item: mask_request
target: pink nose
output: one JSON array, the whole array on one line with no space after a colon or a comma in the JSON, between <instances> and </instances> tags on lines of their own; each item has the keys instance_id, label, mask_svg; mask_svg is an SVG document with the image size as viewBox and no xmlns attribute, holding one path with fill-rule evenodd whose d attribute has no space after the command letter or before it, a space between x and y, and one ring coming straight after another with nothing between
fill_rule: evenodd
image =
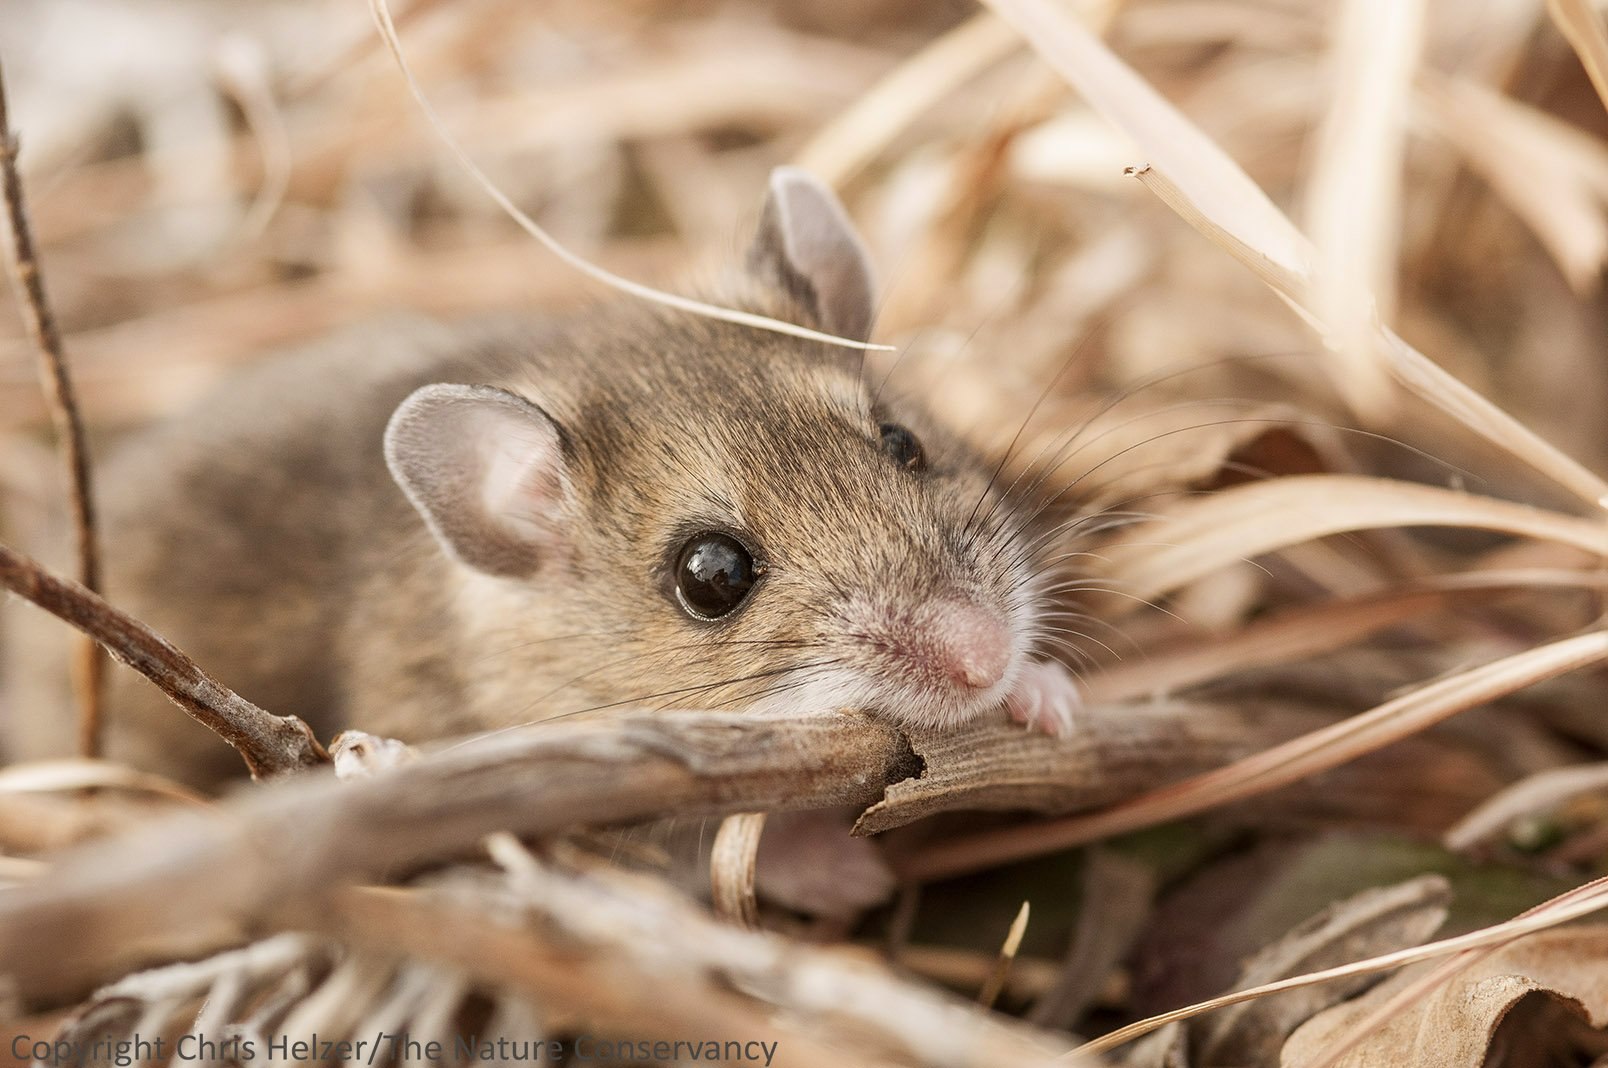
<instances>
[{"instance_id":1,"label":"pink nose","mask_svg":"<svg viewBox=\"0 0 1608 1068\"><path fill-rule=\"evenodd\" d=\"M934 666L960 684L976 689L988 689L1003 678L1011 660L1011 636L1006 620L999 612L964 601L941 601L929 607Z\"/></svg>"}]
</instances>

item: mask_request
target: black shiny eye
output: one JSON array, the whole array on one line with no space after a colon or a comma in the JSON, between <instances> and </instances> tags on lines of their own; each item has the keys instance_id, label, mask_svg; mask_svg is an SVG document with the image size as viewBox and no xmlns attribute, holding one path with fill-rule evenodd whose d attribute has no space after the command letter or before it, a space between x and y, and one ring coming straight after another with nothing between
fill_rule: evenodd
<instances>
[{"instance_id":1,"label":"black shiny eye","mask_svg":"<svg viewBox=\"0 0 1608 1068\"><path fill-rule=\"evenodd\" d=\"M886 423L880 426L881 443L884 451L902 467L911 470L918 470L923 466L924 458L921 446L916 437L906 428L898 424Z\"/></svg>"},{"instance_id":2,"label":"black shiny eye","mask_svg":"<svg viewBox=\"0 0 1608 1068\"><path fill-rule=\"evenodd\" d=\"M742 544L727 534L706 532L694 536L682 547L677 560L675 577L677 598L684 610L697 619L711 620L725 616L741 604L761 573L752 556Z\"/></svg>"}]
</instances>

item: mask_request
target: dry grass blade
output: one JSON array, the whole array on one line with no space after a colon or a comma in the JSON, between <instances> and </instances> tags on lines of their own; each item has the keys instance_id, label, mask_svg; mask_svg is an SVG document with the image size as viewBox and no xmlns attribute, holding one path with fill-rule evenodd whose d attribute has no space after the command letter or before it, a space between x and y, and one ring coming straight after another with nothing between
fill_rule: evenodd
<instances>
[{"instance_id":1,"label":"dry grass blade","mask_svg":"<svg viewBox=\"0 0 1608 1068\"><path fill-rule=\"evenodd\" d=\"M1517 419L1425 357L1388 328L1381 326L1377 343L1392 373L1414 393L1456 418L1480 436L1534 468L1593 508L1601 508L1608 499L1608 483L1554 446ZM1325 330L1312 307L1310 270L1305 265L1311 254L1301 234L1293 239L1302 252L1290 256L1285 238L1273 245L1260 245L1246 239L1247 230L1211 210L1193 183L1181 182L1159 167L1146 165L1130 172L1195 229L1246 265L1315 329ZM1247 202L1258 215L1265 197Z\"/></svg>"},{"instance_id":2,"label":"dry grass blade","mask_svg":"<svg viewBox=\"0 0 1608 1068\"><path fill-rule=\"evenodd\" d=\"M100 593L101 581L89 444L70 375L61 335L46 294L42 270L34 244L17 163L19 144L11 129L3 71L0 71L0 192L8 224L11 275L22 313L38 355L40 381L48 402L66 474L66 489L74 533L78 582L92 593ZM105 660L98 646L87 637L79 638L74 668L79 704L78 746L81 757L92 758L100 754Z\"/></svg>"},{"instance_id":3,"label":"dry grass blade","mask_svg":"<svg viewBox=\"0 0 1608 1068\"><path fill-rule=\"evenodd\" d=\"M231 38L223 43L219 57L219 72L240 107L242 117L256 140L262 160L263 180L240 224L236 240L251 241L261 236L286 199L293 168L292 143L282 114L275 99L264 54L255 43L243 38Z\"/></svg>"},{"instance_id":4,"label":"dry grass blade","mask_svg":"<svg viewBox=\"0 0 1608 1068\"><path fill-rule=\"evenodd\" d=\"M1590 293L1599 283L1603 266L1608 257L1608 145L1551 115L1465 79L1423 78L1419 94L1426 115L1438 130L1526 223L1541 241L1577 293Z\"/></svg>"},{"instance_id":5,"label":"dry grass blade","mask_svg":"<svg viewBox=\"0 0 1608 1068\"><path fill-rule=\"evenodd\" d=\"M254 779L269 778L327 764L329 758L306 723L294 716L276 716L252 704L217 681L190 658L143 624L78 584L56 577L32 560L0 544L0 584L99 642L113 657L149 679L178 706L237 750Z\"/></svg>"},{"instance_id":6,"label":"dry grass blade","mask_svg":"<svg viewBox=\"0 0 1608 1068\"><path fill-rule=\"evenodd\" d=\"M726 921L751 930L759 928L758 904L755 889L756 865L760 842L766 819L765 813L744 813L725 817L714 839L710 860L711 897L715 914Z\"/></svg>"},{"instance_id":7,"label":"dry grass blade","mask_svg":"<svg viewBox=\"0 0 1608 1068\"><path fill-rule=\"evenodd\" d=\"M1077 1052L1091 1054L1107 1052L1173 1022L1190 1019L1218 1009L1302 987L1391 970L1420 962L1506 944L1527 934L1555 927L1608 908L1608 896L1600 879L1514 919L1459 936L1235 992L1142 1020L1079 1046Z\"/></svg>"},{"instance_id":8,"label":"dry grass blade","mask_svg":"<svg viewBox=\"0 0 1608 1068\"><path fill-rule=\"evenodd\" d=\"M1330 70L1334 79L1329 110L1319 130L1317 158L1307 191L1306 221L1316 249L1314 299L1319 320L1327 325L1339 367L1337 382L1354 407L1376 422L1391 409L1390 381L1375 342L1378 323L1393 321L1406 107L1421 46L1424 0L1348 0L1339 7Z\"/></svg>"},{"instance_id":9,"label":"dry grass blade","mask_svg":"<svg viewBox=\"0 0 1608 1068\"><path fill-rule=\"evenodd\" d=\"M988 0L988 6L1020 33L1024 39L1102 115L1132 136L1146 154L1146 162L1189 191L1191 201L1244 244L1257 249L1280 268L1305 276L1310 257L1303 237L1257 185L1224 153L1060 5L1047 0Z\"/></svg>"},{"instance_id":10,"label":"dry grass blade","mask_svg":"<svg viewBox=\"0 0 1608 1068\"><path fill-rule=\"evenodd\" d=\"M490 178L451 134L446 125L423 92L404 56L396 29L385 0L370 0L370 7L377 26L419 108L441 140L466 172L511 219L552 253L574 269L609 287L647 301L697 315L842 347L861 350L892 351L892 347L836 336L764 316L721 307L664 292L624 278L593 264L561 244L517 206Z\"/></svg>"},{"instance_id":11,"label":"dry grass blade","mask_svg":"<svg viewBox=\"0 0 1608 1068\"><path fill-rule=\"evenodd\" d=\"M1025 934L1030 916L1030 902L1024 901L1012 922L994 965L978 994L977 1001L980 1006L986 1009L992 1008L1003 990Z\"/></svg>"},{"instance_id":12,"label":"dry grass blade","mask_svg":"<svg viewBox=\"0 0 1608 1068\"><path fill-rule=\"evenodd\" d=\"M1173 692L1252 668L1291 662L1338 649L1381 631L1462 603L1525 588L1566 590L1599 588L1608 578L1596 572L1557 570L1516 570L1452 574L1374 594L1286 610L1221 636L1148 651L1143 661L1124 661L1105 667L1085 680L1085 697L1093 705Z\"/></svg>"},{"instance_id":13,"label":"dry grass blade","mask_svg":"<svg viewBox=\"0 0 1608 1068\"><path fill-rule=\"evenodd\" d=\"M1608 659L1608 632L1594 632L1535 648L1429 684L1361 714L1186 781L1165 787L1101 812L951 840L928 847L901 867L907 877L932 879L1048 853L1184 817L1273 790L1348 761L1423 730L1437 722L1540 682Z\"/></svg>"},{"instance_id":14,"label":"dry grass blade","mask_svg":"<svg viewBox=\"0 0 1608 1068\"><path fill-rule=\"evenodd\" d=\"M1465 527L1495 531L1568 545L1593 553L1608 554L1608 529L1597 523L1492 498L1417 484L1344 475L1313 475L1251 483L1180 504L1158 520L1127 530L1105 551L1104 574L1126 593L1145 600L1176 589L1224 566L1319 537L1354 530L1422 526Z\"/></svg>"},{"instance_id":15,"label":"dry grass blade","mask_svg":"<svg viewBox=\"0 0 1608 1068\"><path fill-rule=\"evenodd\" d=\"M0 768L0 794L15 793L52 792L115 788L150 794L167 799L205 807L212 802L188 787L163 777L120 764L105 761L80 759L31 762Z\"/></svg>"},{"instance_id":16,"label":"dry grass blade","mask_svg":"<svg viewBox=\"0 0 1608 1068\"><path fill-rule=\"evenodd\" d=\"M1596 5L1589 0L1547 0L1547 9L1553 21L1569 42L1583 64L1600 99L1608 107L1608 36Z\"/></svg>"},{"instance_id":17,"label":"dry grass blade","mask_svg":"<svg viewBox=\"0 0 1608 1068\"><path fill-rule=\"evenodd\" d=\"M932 42L859 97L850 108L817 133L796 156L796 163L834 187L847 183L917 117L975 75L1020 47L1019 35L988 12L980 12Z\"/></svg>"}]
</instances>

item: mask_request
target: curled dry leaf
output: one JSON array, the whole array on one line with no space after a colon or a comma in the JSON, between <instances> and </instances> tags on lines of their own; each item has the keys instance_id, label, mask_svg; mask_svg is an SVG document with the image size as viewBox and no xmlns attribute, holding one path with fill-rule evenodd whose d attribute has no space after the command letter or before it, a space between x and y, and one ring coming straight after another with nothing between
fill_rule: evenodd
<instances>
[{"instance_id":1,"label":"curled dry leaf","mask_svg":"<svg viewBox=\"0 0 1608 1068\"><path fill-rule=\"evenodd\" d=\"M1559 1002L1567 1010L1585 1017L1594 1028L1608 1027L1608 926L1587 926L1544 931L1524 937L1485 958L1447 983L1444 987L1375 1030L1338 1062L1338 1068L1478 1068L1485 1064L1493 1035L1507 1014L1527 995L1542 994ZM1327 1059L1335 1041L1347 1034L1355 1023L1435 965L1431 962L1408 969L1359 998L1318 1015L1295 1032L1283 1047L1281 1064L1288 1068L1302 1068Z\"/></svg>"},{"instance_id":2,"label":"curled dry leaf","mask_svg":"<svg viewBox=\"0 0 1608 1068\"><path fill-rule=\"evenodd\" d=\"M1423 943L1445 920L1451 891L1444 877L1428 875L1391 887L1368 890L1330 906L1245 962L1235 989L1242 990ZM1192 1020L1188 1027L1203 1064L1273 1064L1288 1034L1313 1015L1373 984L1375 976L1355 976L1346 980L1227 1007L1220 1012Z\"/></svg>"},{"instance_id":3,"label":"curled dry leaf","mask_svg":"<svg viewBox=\"0 0 1608 1068\"><path fill-rule=\"evenodd\" d=\"M1512 785L1489 799L1447 832L1443 840L1447 848L1461 851L1470 849L1503 833L1518 819L1553 810L1568 801L1584 794L1608 791L1608 763L1593 764L1545 770Z\"/></svg>"},{"instance_id":4,"label":"curled dry leaf","mask_svg":"<svg viewBox=\"0 0 1608 1068\"><path fill-rule=\"evenodd\" d=\"M765 813L743 813L725 817L716 835L710 859L710 882L713 909L718 917L748 929L755 929L759 926L758 906L755 894L755 867L760 843L766 820Z\"/></svg>"},{"instance_id":5,"label":"curled dry leaf","mask_svg":"<svg viewBox=\"0 0 1608 1068\"><path fill-rule=\"evenodd\" d=\"M879 842L850 836L851 813L834 810L779 812L766 819L765 833L758 841L757 867L753 874L760 899L809 915L845 923L888 900L896 890L896 882Z\"/></svg>"},{"instance_id":6,"label":"curled dry leaf","mask_svg":"<svg viewBox=\"0 0 1608 1068\"><path fill-rule=\"evenodd\" d=\"M1170 1064L1223 1065L1273 1065L1289 1033L1313 1016L1379 981L1377 974L1357 974L1320 985L1300 987L1269 997L1235 1000L1235 994L1278 981L1422 943L1444 922L1451 893L1445 879L1431 874L1393 886L1366 890L1329 906L1247 960L1232 991L1217 1000L1217 1011L1203 1015L1169 1014L1115 1031L1083 1047L1088 1052L1107 1052L1156 1027L1158 1035L1132 1049L1123 1062L1132 1068Z\"/></svg>"}]
</instances>

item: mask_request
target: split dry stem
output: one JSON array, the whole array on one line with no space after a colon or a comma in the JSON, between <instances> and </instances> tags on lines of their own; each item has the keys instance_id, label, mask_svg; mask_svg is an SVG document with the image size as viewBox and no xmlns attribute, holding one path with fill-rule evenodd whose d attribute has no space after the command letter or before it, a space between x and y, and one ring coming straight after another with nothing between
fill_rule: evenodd
<instances>
[{"instance_id":1,"label":"split dry stem","mask_svg":"<svg viewBox=\"0 0 1608 1068\"><path fill-rule=\"evenodd\" d=\"M66 471L67 493L73 528L78 581L85 589L99 594L101 582L90 457L86 432L79 410L59 328L46 295L43 274L34 244L17 165L19 142L11 130L3 73L0 69L0 191L11 237L10 264L21 313L38 354L40 377ZM102 710L105 685L105 661L96 643L86 636L79 639L73 662L74 683L79 703L78 747L82 756L92 758L100 755Z\"/></svg>"}]
</instances>

